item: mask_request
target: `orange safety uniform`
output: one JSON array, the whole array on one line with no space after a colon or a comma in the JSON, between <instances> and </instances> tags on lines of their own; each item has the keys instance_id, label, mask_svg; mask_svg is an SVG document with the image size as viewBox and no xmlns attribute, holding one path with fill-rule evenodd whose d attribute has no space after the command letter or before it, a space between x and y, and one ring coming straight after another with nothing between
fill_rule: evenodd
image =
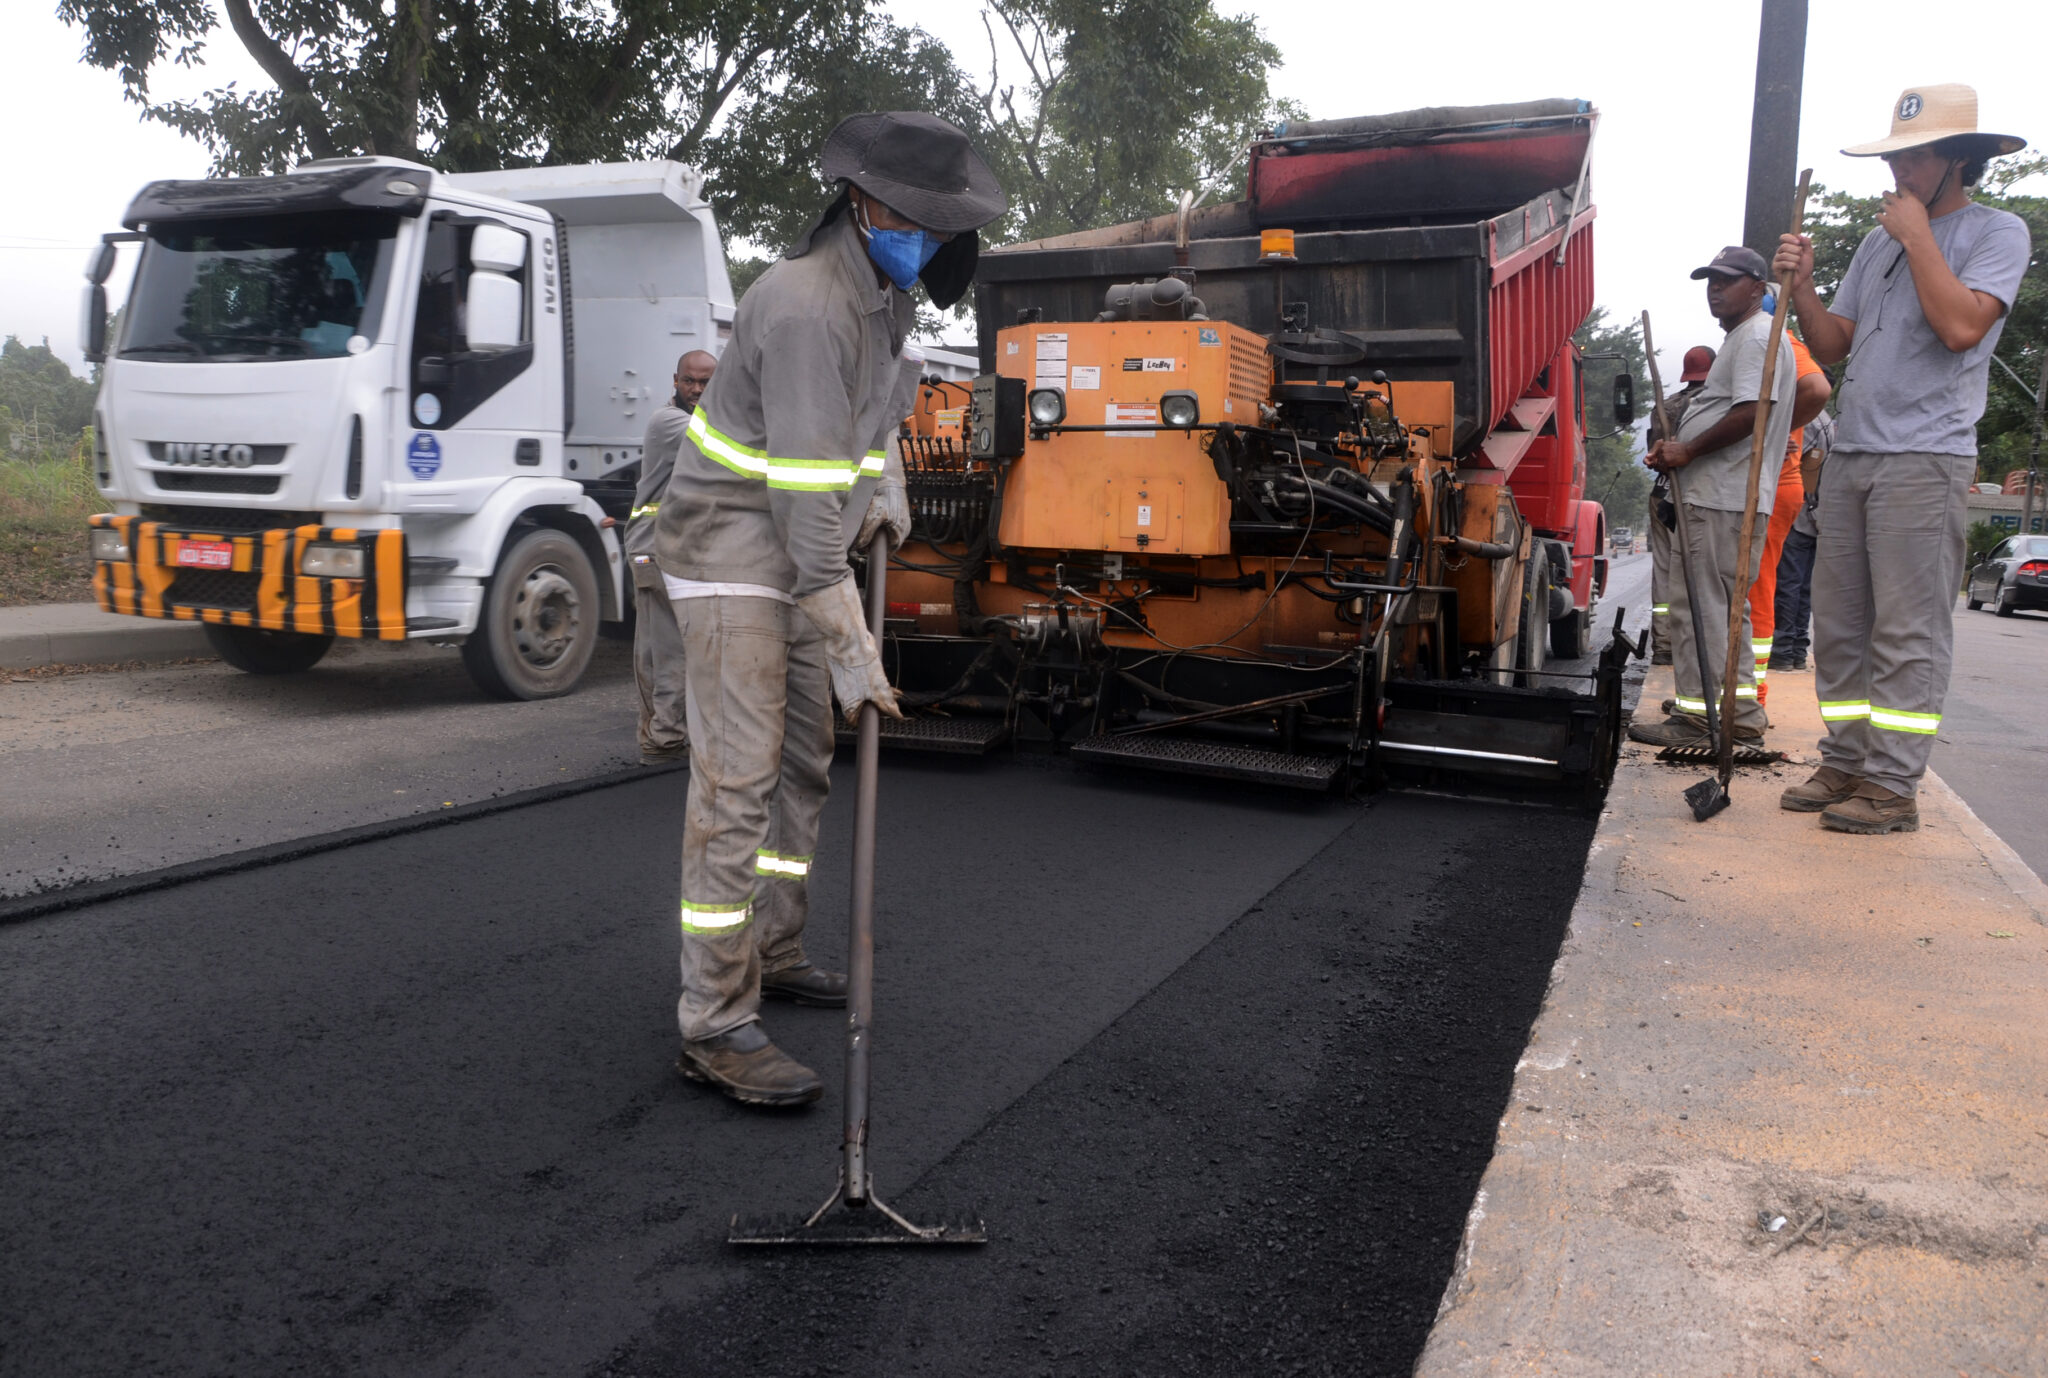
<instances>
[{"instance_id":1,"label":"orange safety uniform","mask_svg":"<svg viewBox=\"0 0 2048 1378\"><path fill-rule=\"evenodd\" d=\"M1752 646L1759 703L1768 703L1767 664L1773 642L1776 574L1785 540L1805 499L1800 464L1804 428L1796 428L1790 432L1786 459L1780 470L1773 509L1766 533L1761 566L1748 594L1752 628ZM1791 343L1796 361L1796 380L1823 372L1801 340L1787 330L1786 339Z\"/></svg>"}]
</instances>

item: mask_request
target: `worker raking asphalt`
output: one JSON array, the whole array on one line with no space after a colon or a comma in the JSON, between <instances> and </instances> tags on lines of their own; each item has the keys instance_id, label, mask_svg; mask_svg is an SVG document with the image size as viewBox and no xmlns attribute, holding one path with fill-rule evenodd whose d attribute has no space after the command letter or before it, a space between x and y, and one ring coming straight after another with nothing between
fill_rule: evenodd
<instances>
[{"instance_id":1,"label":"worker raking asphalt","mask_svg":"<svg viewBox=\"0 0 2048 1378\"><path fill-rule=\"evenodd\" d=\"M668 866L682 793L665 777L0 928L0 1095L1 1373L1054 1373L1210 1371L1405 1373L1429 1326L1580 872L1590 825L1571 815L1413 796L1350 804L1135 785L1029 761L964 768L890 762L881 797L874 1131L905 1209L978 1204L992 1243L970 1254L747 1257L722 1242L730 1212L813 1196L837 1126L836 1092L810 1110L764 1117L674 1075ZM828 816L816 871L819 956L839 957L849 822ZM842 1017L829 1009L784 1016L793 1054L833 1066Z\"/></svg>"}]
</instances>

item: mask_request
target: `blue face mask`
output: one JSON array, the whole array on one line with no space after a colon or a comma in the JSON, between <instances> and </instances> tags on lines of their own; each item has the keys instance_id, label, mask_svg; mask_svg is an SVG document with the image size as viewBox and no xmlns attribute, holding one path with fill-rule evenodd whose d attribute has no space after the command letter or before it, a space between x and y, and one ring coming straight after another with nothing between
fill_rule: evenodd
<instances>
[{"instance_id":1,"label":"blue face mask","mask_svg":"<svg viewBox=\"0 0 2048 1378\"><path fill-rule=\"evenodd\" d=\"M939 238L926 230L875 229L862 214L860 227L866 238L869 257L901 291L909 292L915 287L923 270L943 244Z\"/></svg>"}]
</instances>

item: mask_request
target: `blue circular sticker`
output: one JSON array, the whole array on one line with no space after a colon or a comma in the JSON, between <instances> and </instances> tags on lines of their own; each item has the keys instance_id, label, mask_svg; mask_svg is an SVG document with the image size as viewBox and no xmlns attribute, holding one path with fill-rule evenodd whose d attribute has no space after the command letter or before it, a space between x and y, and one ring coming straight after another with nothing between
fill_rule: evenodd
<instances>
[{"instance_id":1,"label":"blue circular sticker","mask_svg":"<svg viewBox=\"0 0 2048 1378\"><path fill-rule=\"evenodd\" d=\"M416 397L413 408L417 423L424 426L432 426L441 418L442 406L436 394L423 392Z\"/></svg>"},{"instance_id":2,"label":"blue circular sticker","mask_svg":"<svg viewBox=\"0 0 2048 1378\"><path fill-rule=\"evenodd\" d=\"M413 437L409 445L406 456L407 467L416 478L425 479L431 478L438 473L442 461L441 450L437 440L432 434L418 431Z\"/></svg>"}]
</instances>

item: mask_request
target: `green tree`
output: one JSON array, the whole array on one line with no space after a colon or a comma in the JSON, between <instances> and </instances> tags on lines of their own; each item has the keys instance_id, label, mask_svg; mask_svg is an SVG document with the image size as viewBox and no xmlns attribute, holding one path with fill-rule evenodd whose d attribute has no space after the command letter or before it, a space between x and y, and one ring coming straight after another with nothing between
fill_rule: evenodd
<instances>
[{"instance_id":1,"label":"green tree","mask_svg":"<svg viewBox=\"0 0 2048 1378\"><path fill-rule=\"evenodd\" d=\"M1646 414L1653 401L1639 319L1612 324L1604 307L1596 306L1573 336L1581 351L1587 355L1620 354L1623 359L1589 358L1585 366L1586 416L1588 430L1586 495L1604 505L1610 525L1640 529L1652 479L1638 459L1637 432L1632 428L1615 431L1610 405L1616 376L1625 370L1632 378L1639 416Z\"/></svg>"},{"instance_id":2,"label":"green tree","mask_svg":"<svg viewBox=\"0 0 2048 1378\"><path fill-rule=\"evenodd\" d=\"M2048 174L2048 156L2038 154L1993 161L1973 199L2020 216L2028 225L2035 253L2007 317L1997 354L2032 388L2039 375L2044 350L2048 350L2048 196L2025 194L2018 189L2030 180ZM1828 191L1816 185L1817 207L1808 217L1815 248L1815 283L1824 300L1831 300L1858 246L1875 227L1881 199ZM2013 468L2025 466L2031 445L2033 402L2003 371L1993 364L1985 413L1978 426L1981 477L1996 481ZM1839 383L1839 365L1829 371Z\"/></svg>"},{"instance_id":3,"label":"green tree","mask_svg":"<svg viewBox=\"0 0 2048 1378\"><path fill-rule=\"evenodd\" d=\"M31 347L10 334L0 346L0 426L1 456L17 453L15 436L21 436L21 450L39 454L71 449L91 422L96 389L89 381L77 377L46 342Z\"/></svg>"},{"instance_id":4,"label":"green tree","mask_svg":"<svg viewBox=\"0 0 2048 1378\"><path fill-rule=\"evenodd\" d=\"M1271 96L1267 74L1281 56L1248 15L1222 17L1208 0L990 0L981 13L989 38L989 73L980 94L991 157L1012 199L1012 213L1003 228L1009 238L1034 239L1171 211L1180 192L1209 187L1216 199L1228 199L1243 187L1246 144L1260 128L1299 110ZM1022 81L1002 81L1006 64L1022 67Z\"/></svg>"}]
</instances>

